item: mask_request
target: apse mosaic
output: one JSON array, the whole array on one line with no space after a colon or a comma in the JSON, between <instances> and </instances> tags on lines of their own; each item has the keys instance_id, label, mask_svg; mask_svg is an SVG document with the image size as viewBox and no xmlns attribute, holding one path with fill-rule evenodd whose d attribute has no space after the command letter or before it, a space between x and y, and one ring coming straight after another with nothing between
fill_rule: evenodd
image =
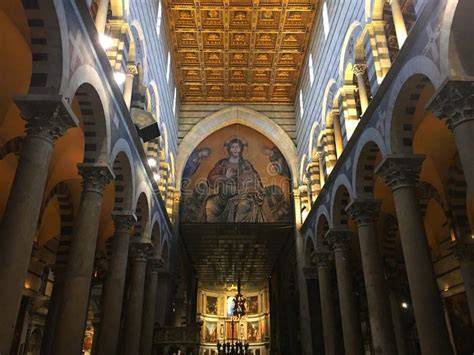
<instances>
[{"instance_id":1,"label":"apse mosaic","mask_svg":"<svg viewBox=\"0 0 474 355\"><path fill-rule=\"evenodd\" d=\"M290 222L291 209L290 204L290 175L288 165L279 149L269 140L261 134L245 126L236 124L224 128L214 133L205 139L197 146L188 159L183 172L181 216L181 222L186 223L200 222L221 223L273 223Z\"/></svg>"}]
</instances>

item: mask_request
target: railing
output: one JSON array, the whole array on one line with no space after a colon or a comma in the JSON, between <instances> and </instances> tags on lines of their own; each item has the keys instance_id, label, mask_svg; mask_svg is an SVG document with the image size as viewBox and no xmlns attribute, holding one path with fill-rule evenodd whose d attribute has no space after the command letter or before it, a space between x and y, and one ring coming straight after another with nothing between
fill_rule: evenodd
<instances>
[{"instance_id":1,"label":"railing","mask_svg":"<svg viewBox=\"0 0 474 355\"><path fill-rule=\"evenodd\" d=\"M160 355L172 355L176 354L187 355L196 355L199 353L200 331L200 325L196 324L182 327L161 327L156 330L154 342L156 351L155 354Z\"/></svg>"}]
</instances>

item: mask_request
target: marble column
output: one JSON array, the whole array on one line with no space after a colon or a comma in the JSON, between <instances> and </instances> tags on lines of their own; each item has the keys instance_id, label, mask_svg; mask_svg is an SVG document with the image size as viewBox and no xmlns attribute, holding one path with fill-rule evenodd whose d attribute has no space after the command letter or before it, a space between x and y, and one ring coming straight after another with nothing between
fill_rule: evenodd
<instances>
[{"instance_id":1,"label":"marble column","mask_svg":"<svg viewBox=\"0 0 474 355\"><path fill-rule=\"evenodd\" d=\"M328 231L325 237L329 240L334 251L338 288L339 292L340 308L342 323L344 343L345 353L349 355L358 355L362 354L362 332L356 302L356 298L353 286L353 282L351 272L351 267L349 261L349 255L352 232L344 227L337 227Z\"/></svg>"},{"instance_id":2,"label":"marble column","mask_svg":"<svg viewBox=\"0 0 474 355\"><path fill-rule=\"evenodd\" d=\"M357 79L357 83L362 114L363 115L365 111L366 111L369 104L369 99L366 85L365 80L365 75L367 68L368 67L364 64L355 64L353 67L353 72L355 75Z\"/></svg>"},{"instance_id":3,"label":"marble column","mask_svg":"<svg viewBox=\"0 0 474 355\"><path fill-rule=\"evenodd\" d=\"M309 305L306 279L304 273L304 266L305 256L304 251L303 238L300 233L302 222L300 191L296 187L293 191L295 207L295 225L296 225L294 238L295 238L296 251L297 273L299 304L301 343L302 355L312 355L312 345L311 322L309 311Z\"/></svg>"},{"instance_id":4,"label":"marble column","mask_svg":"<svg viewBox=\"0 0 474 355\"><path fill-rule=\"evenodd\" d=\"M428 109L441 119L446 119L447 126L452 131L454 135L459 156L462 166L468 190L474 201L474 138L474 82L454 81L447 81L433 97L428 105ZM472 238L467 235L467 239Z\"/></svg>"},{"instance_id":5,"label":"marble column","mask_svg":"<svg viewBox=\"0 0 474 355\"><path fill-rule=\"evenodd\" d=\"M357 225L363 270L368 303L369 317L373 345L375 354L397 354L396 342L391 315L389 297L386 286L385 279L383 261L379 249L375 221L379 213L380 201L369 199L358 198L352 201L347 208L347 211Z\"/></svg>"},{"instance_id":6,"label":"marble column","mask_svg":"<svg viewBox=\"0 0 474 355\"><path fill-rule=\"evenodd\" d=\"M164 326L165 322L166 314L168 308L169 286L169 272L161 271L158 276L157 295L156 315L155 317L156 321L159 326Z\"/></svg>"},{"instance_id":7,"label":"marble column","mask_svg":"<svg viewBox=\"0 0 474 355\"><path fill-rule=\"evenodd\" d=\"M79 173L83 178L81 199L77 216L75 227L71 241L70 252L65 277L63 294L60 303L58 321L53 343L53 355L79 354L82 348L88 305L99 226L103 192L106 186L113 178L113 174L108 166L93 164L78 164Z\"/></svg>"},{"instance_id":8,"label":"marble column","mask_svg":"<svg viewBox=\"0 0 474 355\"><path fill-rule=\"evenodd\" d=\"M143 306L142 326L140 344L140 355L152 355L153 340L156 314L157 296L158 274L159 269L163 266L163 259L155 259L149 261L147 268L145 290Z\"/></svg>"},{"instance_id":9,"label":"marble column","mask_svg":"<svg viewBox=\"0 0 474 355\"><path fill-rule=\"evenodd\" d=\"M59 307L64 283L65 265L60 266L56 265L54 268L54 276L55 274L54 284L51 296L49 302L48 306L48 310L45 327L41 344L41 355L47 355L51 354L52 350L53 341L56 328L56 324L59 312Z\"/></svg>"},{"instance_id":10,"label":"marble column","mask_svg":"<svg viewBox=\"0 0 474 355\"><path fill-rule=\"evenodd\" d=\"M129 213L125 214L115 214L112 216L115 226L115 232L112 247L111 259L103 290L101 324L100 322L98 333L96 354L101 355L116 354L119 341L120 326L127 264L130 239L133 225L136 221L136 215Z\"/></svg>"},{"instance_id":11,"label":"marble column","mask_svg":"<svg viewBox=\"0 0 474 355\"><path fill-rule=\"evenodd\" d=\"M463 277L464 287L466 294L470 311L471 319L474 319L474 243L471 241L470 243L466 241L458 241L454 247L454 252L460 264L461 273Z\"/></svg>"},{"instance_id":12,"label":"marble column","mask_svg":"<svg viewBox=\"0 0 474 355\"><path fill-rule=\"evenodd\" d=\"M24 95L13 98L20 110L22 118L26 121L26 133L12 185L5 208L0 229L0 285L9 285L0 292L0 354L9 354L23 290L32 250L34 236L36 231L51 158L55 141L64 134L69 127L78 127L78 121L71 109L62 97L45 95Z\"/></svg>"},{"instance_id":13,"label":"marble column","mask_svg":"<svg viewBox=\"0 0 474 355\"><path fill-rule=\"evenodd\" d=\"M105 29L106 24L109 5L109 0L99 0L95 21L97 31L99 34L103 34Z\"/></svg>"},{"instance_id":14,"label":"marble column","mask_svg":"<svg viewBox=\"0 0 474 355\"><path fill-rule=\"evenodd\" d=\"M130 110L133 91L134 77L138 74L138 70L136 65L132 64L128 64L127 67L126 77L125 80L123 92L123 97L125 102L128 109Z\"/></svg>"},{"instance_id":15,"label":"marble column","mask_svg":"<svg viewBox=\"0 0 474 355\"><path fill-rule=\"evenodd\" d=\"M138 355L139 353L142 318L144 295L145 278L147 261L152 254L153 248L152 243L141 240L135 240L131 245L131 258L130 263L131 267L130 274L130 285L127 306L124 335L125 333L123 348L123 353L129 355Z\"/></svg>"},{"instance_id":16,"label":"marble column","mask_svg":"<svg viewBox=\"0 0 474 355\"><path fill-rule=\"evenodd\" d=\"M324 252L318 251L315 253L317 262L320 298L322 319L325 355L335 355L337 351L337 346L336 348L337 340L336 338L337 334L336 327L335 310L333 298L331 275L331 267L330 269L331 261L330 259L332 254L329 250Z\"/></svg>"},{"instance_id":17,"label":"marble column","mask_svg":"<svg viewBox=\"0 0 474 355\"><path fill-rule=\"evenodd\" d=\"M399 0L390 0L390 2L392 13L393 20L397 39L399 48L401 48L405 42L407 37L407 31L406 26L401 7Z\"/></svg>"},{"instance_id":18,"label":"marble column","mask_svg":"<svg viewBox=\"0 0 474 355\"><path fill-rule=\"evenodd\" d=\"M425 157L421 155L404 156L398 155L393 155L385 158L376 169L377 174L383 176L388 186L392 189L399 227L401 241L414 311L421 349L424 354L437 355L447 355L452 354L452 349L450 344L440 296L432 263L431 254L425 233L424 224L416 196L415 188L422 163Z\"/></svg>"},{"instance_id":19,"label":"marble column","mask_svg":"<svg viewBox=\"0 0 474 355\"><path fill-rule=\"evenodd\" d=\"M391 312L394 330L396 339L398 355L408 355L408 349L405 337L403 320L401 312L401 305L402 301L399 296L397 291L392 287L389 291L390 304L391 308ZM388 284L393 284L397 282L396 280L389 280Z\"/></svg>"}]
</instances>

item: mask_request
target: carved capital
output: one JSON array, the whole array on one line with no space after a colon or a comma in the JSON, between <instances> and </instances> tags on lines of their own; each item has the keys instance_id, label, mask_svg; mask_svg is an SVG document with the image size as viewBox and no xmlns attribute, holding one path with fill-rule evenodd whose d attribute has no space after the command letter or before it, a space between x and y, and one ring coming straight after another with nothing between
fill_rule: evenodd
<instances>
[{"instance_id":1,"label":"carved capital","mask_svg":"<svg viewBox=\"0 0 474 355\"><path fill-rule=\"evenodd\" d=\"M329 250L325 251L315 251L314 255L315 257L318 268L329 268L331 264L331 260L332 254Z\"/></svg>"},{"instance_id":2,"label":"carved capital","mask_svg":"<svg viewBox=\"0 0 474 355\"><path fill-rule=\"evenodd\" d=\"M130 256L133 261L146 261L151 258L152 258L153 254L153 249L154 251L153 245L150 241L140 240L136 240L131 243L130 248Z\"/></svg>"},{"instance_id":3,"label":"carved capital","mask_svg":"<svg viewBox=\"0 0 474 355\"><path fill-rule=\"evenodd\" d=\"M138 67L134 64L127 64L126 70L126 74L133 75L133 76L138 75Z\"/></svg>"},{"instance_id":4,"label":"carved capital","mask_svg":"<svg viewBox=\"0 0 474 355\"><path fill-rule=\"evenodd\" d=\"M459 261L460 262L474 262L474 243L470 242L466 242L458 241L460 242L455 242L453 249L454 254Z\"/></svg>"},{"instance_id":5,"label":"carved capital","mask_svg":"<svg viewBox=\"0 0 474 355\"><path fill-rule=\"evenodd\" d=\"M304 277L309 280L314 280L318 278L318 272L317 268L313 266L308 266L310 267L304 267L303 269Z\"/></svg>"},{"instance_id":6,"label":"carved capital","mask_svg":"<svg viewBox=\"0 0 474 355\"><path fill-rule=\"evenodd\" d=\"M114 175L109 166L105 165L87 164L78 164L78 168L79 172L83 179L82 183L83 191L93 191L102 194L105 188L110 182L114 177Z\"/></svg>"},{"instance_id":7,"label":"carved capital","mask_svg":"<svg viewBox=\"0 0 474 355\"><path fill-rule=\"evenodd\" d=\"M435 115L440 118L446 118L447 126L452 130L458 125L467 121L474 120L474 82L466 81L447 81L440 89L431 100L427 107Z\"/></svg>"},{"instance_id":8,"label":"carved capital","mask_svg":"<svg viewBox=\"0 0 474 355\"><path fill-rule=\"evenodd\" d=\"M356 76L360 75L364 75L367 69L367 66L364 64L354 64L353 68L353 72Z\"/></svg>"},{"instance_id":9,"label":"carved capital","mask_svg":"<svg viewBox=\"0 0 474 355\"><path fill-rule=\"evenodd\" d=\"M346 210L359 227L364 225L373 223L379 214L381 202L380 200L359 198L354 200L347 206Z\"/></svg>"},{"instance_id":10,"label":"carved capital","mask_svg":"<svg viewBox=\"0 0 474 355\"><path fill-rule=\"evenodd\" d=\"M135 214L131 213L122 214L118 213L112 213L112 218L114 222L115 228L115 233L124 233L129 234L137 220L137 218Z\"/></svg>"},{"instance_id":11,"label":"carved capital","mask_svg":"<svg viewBox=\"0 0 474 355\"><path fill-rule=\"evenodd\" d=\"M78 126L79 122L72 110L70 106L62 96L46 95L29 95L15 95L14 100L21 112L21 116L26 122L26 128L27 136L34 136L42 138L50 142L52 142L64 135L69 128Z\"/></svg>"},{"instance_id":12,"label":"carved capital","mask_svg":"<svg viewBox=\"0 0 474 355\"><path fill-rule=\"evenodd\" d=\"M343 251L344 252L350 249L350 245L352 236L352 231L346 228L340 227L331 229L326 233L325 237L328 241L331 247L334 252L339 252Z\"/></svg>"},{"instance_id":13,"label":"carved capital","mask_svg":"<svg viewBox=\"0 0 474 355\"><path fill-rule=\"evenodd\" d=\"M425 155L414 155L408 156L396 155L392 155L385 158L374 171L379 175L383 177L386 183L393 191L399 188L410 186L414 187L418 180L422 164L425 158Z\"/></svg>"}]
</instances>

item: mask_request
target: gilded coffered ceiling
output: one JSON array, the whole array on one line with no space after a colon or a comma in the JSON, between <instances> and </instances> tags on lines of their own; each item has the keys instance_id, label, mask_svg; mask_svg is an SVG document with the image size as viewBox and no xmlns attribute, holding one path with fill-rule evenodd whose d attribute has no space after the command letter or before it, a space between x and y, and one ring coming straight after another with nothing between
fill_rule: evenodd
<instances>
[{"instance_id":1,"label":"gilded coffered ceiling","mask_svg":"<svg viewBox=\"0 0 474 355\"><path fill-rule=\"evenodd\" d=\"M167 8L181 98L182 102L256 102L289 103L293 102L303 60L317 9L319 5L317 0L167 0Z\"/></svg>"}]
</instances>

